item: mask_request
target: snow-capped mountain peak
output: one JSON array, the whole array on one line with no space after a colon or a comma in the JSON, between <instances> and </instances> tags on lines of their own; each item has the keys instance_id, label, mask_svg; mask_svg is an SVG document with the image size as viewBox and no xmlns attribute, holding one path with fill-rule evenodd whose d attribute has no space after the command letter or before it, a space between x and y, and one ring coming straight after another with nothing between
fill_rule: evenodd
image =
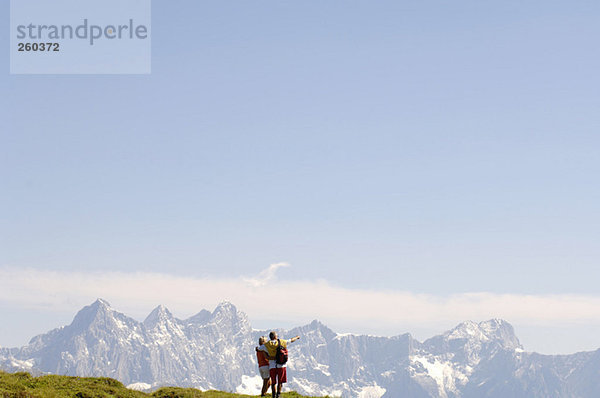
<instances>
[{"instance_id":1,"label":"snow-capped mountain peak","mask_svg":"<svg viewBox=\"0 0 600 398\"><path fill-rule=\"evenodd\" d=\"M191 324L200 325L204 324L211 318L212 314L210 311L203 309L198 313L187 319L186 318L186 323Z\"/></svg>"},{"instance_id":2,"label":"snow-capped mountain peak","mask_svg":"<svg viewBox=\"0 0 600 398\"><path fill-rule=\"evenodd\" d=\"M231 303L227 301L219 303L209 318L209 322L213 324L222 330L239 330L245 332L251 331L250 323L246 314L240 311Z\"/></svg>"},{"instance_id":3,"label":"snow-capped mountain peak","mask_svg":"<svg viewBox=\"0 0 600 398\"><path fill-rule=\"evenodd\" d=\"M101 298L97 298L95 302L91 305L94 306L95 306L107 308L111 308L111 306L109 302Z\"/></svg>"},{"instance_id":4,"label":"snow-capped mountain peak","mask_svg":"<svg viewBox=\"0 0 600 398\"><path fill-rule=\"evenodd\" d=\"M99 322L102 323L111 322L114 318L114 312L115 312L107 301L98 298L95 302L79 311L70 326L79 329L87 328L94 324Z\"/></svg>"},{"instance_id":5,"label":"snow-capped mountain peak","mask_svg":"<svg viewBox=\"0 0 600 398\"><path fill-rule=\"evenodd\" d=\"M236 307L231 303L227 301L223 301L217 305L215 309L212 313L212 319L225 318L234 318L238 317L238 311Z\"/></svg>"},{"instance_id":6,"label":"snow-capped mountain peak","mask_svg":"<svg viewBox=\"0 0 600 398\"><path fill-rule=\"evenodd\" d=\"M507 349L513 349L522 348L520 343L514 332L512 325L505 321L500 319L493 319L478 323L471 321L464 322L456 326L456 327L440 336L435 337L426 341L425 344L429 342L434 342L441 339L448 344L492 344Z\"/></svg>"},{"instance_id":7,"label":"snow-capped mountain peak","mask_svg":"<svg viewBox=\"0 0 600 398\"><path fill-rule=\"evenodd\" d=\"M155 327L157 324L164 323L170 321L174 321L175 319L169 310L165 307L163 305L159 305L147 316L143 323L146 327L151 328Z\"/></svg>"}]
</instances>

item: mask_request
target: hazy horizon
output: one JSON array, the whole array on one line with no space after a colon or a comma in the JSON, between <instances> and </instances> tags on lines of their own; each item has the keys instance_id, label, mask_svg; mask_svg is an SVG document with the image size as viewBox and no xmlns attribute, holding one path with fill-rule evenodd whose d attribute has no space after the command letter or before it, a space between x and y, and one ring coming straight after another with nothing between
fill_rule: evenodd
<instances>
[{"instance_id":1,"label":"hazy horizon","mask_svg":"<svg viewBox=\"0 0 600 398\"><path fill-rule=\"evenodd\" d=\"M20 320L20 333L16 333L12 323L0 327L0 346L16 347L25 345L32 337L69 324L79 310L99 299L107 301L113 309L141 322L157 305L165 305L177 319L186 319L203 310L212 311L220 302L230 302L247 315L254 328L263 329L282 328L287 329L307 324L316 318L337 333L346 333L391 336L409 333L420 342L451 329L465 321L481 322L497 318L510 322L525 350L545 354L569 354L582 351L595 351L595 331L600 329L591 319L600 312L600 300L590 296L558 295L539 296L474 293L441 296L392 291L348 289L330 284L323 280L287 281L278 277L278 273L293 267L286 263L276 263L255 275L236 278L193 278L157 273L135 273L113 272L77 273L11 269L0 269L0 299L5 306L2 310ZM278 305L285 308L284 312L266 315L272 303L262 293L267 286L278 299ZM328 306L320 306L324 301Z\"/></svg>"}]
</instances>

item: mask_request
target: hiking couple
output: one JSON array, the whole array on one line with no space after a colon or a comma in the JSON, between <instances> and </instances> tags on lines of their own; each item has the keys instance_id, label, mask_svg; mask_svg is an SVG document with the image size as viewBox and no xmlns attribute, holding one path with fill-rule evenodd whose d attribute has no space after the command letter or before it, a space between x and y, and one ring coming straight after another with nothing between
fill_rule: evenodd
<instances>
[{"instance_id":1,"label":"hiking couple","mask_svg":"<svg viewBox=\"0 0 600 398\"><path fill-rule=\"evenodd\" d=\"M270 384L273 398L279 398L281 393L282 384L287 382L286 365L288 356L287 351L287 346L300 338L298 335L288 340L283 339L279 339L276 332L273 331L269 333L269 341L263 336L260 337L258 342L259 346L256 349L260 375L263 380L263 386L261 392L261 396L266 396Z\"/></svg>"}]
</instances>

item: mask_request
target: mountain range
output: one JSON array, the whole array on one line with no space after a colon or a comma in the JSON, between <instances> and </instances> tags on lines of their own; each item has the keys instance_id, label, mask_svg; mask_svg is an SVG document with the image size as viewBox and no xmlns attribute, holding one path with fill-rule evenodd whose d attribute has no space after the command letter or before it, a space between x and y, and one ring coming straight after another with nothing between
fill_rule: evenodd
<instances>
[{"instance_id":1,"label":"mountain range","mask_svg":"<svg viewBox=\"0 0 600 398\"><path fill-rule=\"evenodd\" d=\"M302 336L299 341L290 346L289 381L287 388L309 395L323 395L364 398L399 397L422 398L471 398L478 397L501 398L597 398L600 394L600 350L569 355L543 355L524 351L510 323L499 319L494 319L479 323L467 321L444 333L421 342L407 334L385 337L336 333L318 321L288 331L278 330L282 337ZM32 338L26 346L18 348L0 348L0 368L7 371L25 370L34 373L113 377L136 389L149 389L170 385L258 394L261 382L258 375L254 348L259 337L269 332L252 329L248 317L231 303L222 302L212 312L204 310L185 320L176 319L163 305L155 308L142 323L115 310L104 300L99 299L78 312L71 324Z\"/></svg>"}]
</instances>

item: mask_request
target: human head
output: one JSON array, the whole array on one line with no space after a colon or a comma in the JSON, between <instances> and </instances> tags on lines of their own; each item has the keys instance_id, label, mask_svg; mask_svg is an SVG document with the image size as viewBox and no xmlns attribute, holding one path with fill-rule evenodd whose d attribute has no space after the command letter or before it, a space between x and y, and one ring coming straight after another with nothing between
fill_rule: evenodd
<instances>
[{"instance_id":1,"label":"human head","mask_svg":"<svg viewBox=\"0 0 600 398\"><path fill-rule=\"evenodd\" d=\"M275 331L271 331L269 334L269 338L272 340L276 340L278 338L277 336L277 332Z\"/></svg>"},{"instance_id":2,"label":"human head","mask_svg":"<svg viewBox=\"0 0 600 398\"><path fill-rule=\"evenodd\" d=\"M266 338L264 336L260 336L262 337L259 337L258 343L259 345L263 345L265 342Z\"/></svg>"}]
</instances>

